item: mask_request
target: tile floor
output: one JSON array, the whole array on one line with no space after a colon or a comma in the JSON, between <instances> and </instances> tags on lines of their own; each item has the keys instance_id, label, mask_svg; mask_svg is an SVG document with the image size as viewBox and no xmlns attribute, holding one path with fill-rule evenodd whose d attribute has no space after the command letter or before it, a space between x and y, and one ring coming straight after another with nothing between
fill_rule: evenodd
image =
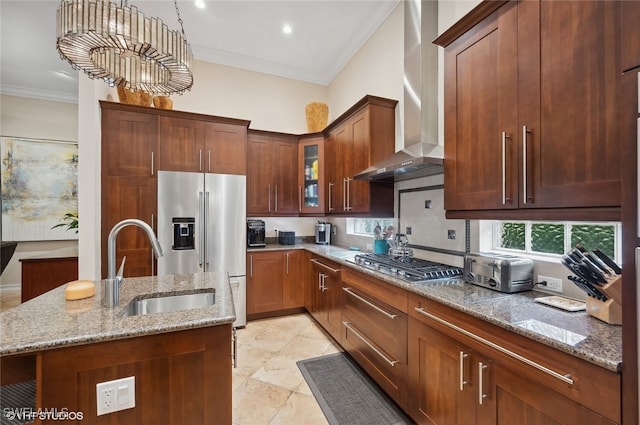
<instances>
[{"instance_id":1,"label":"tile floor","mask_svg":"<svg viewBox=\"0 0 640 425\"><path fill-rule=\"evenodd\" d=\"M296 364L298 360L311 358L340 351L339 347L324 332L307 313L248 322L245 328L237 330L238 346L238 367L233 370L233 425L286 425L303 423L307 425L327 425L327 421L298 368ZM19 291L1 291L0 296L0 312L20 303L20 295Z\"/></svg>"}]
</instances>

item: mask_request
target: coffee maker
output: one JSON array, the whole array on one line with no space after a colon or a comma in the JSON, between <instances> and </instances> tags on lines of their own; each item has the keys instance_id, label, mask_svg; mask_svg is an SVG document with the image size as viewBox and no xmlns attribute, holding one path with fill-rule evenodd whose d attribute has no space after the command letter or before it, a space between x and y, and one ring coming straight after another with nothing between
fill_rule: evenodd
<instances>
[{"instance_id":1,"label":"coffee maker","mask_svg":"<svg viewBox=\"0 0 640 425\"><path fill-rule=\"evenodd\" d=\"M318 222L315 226L315 244L321 244L326 245L330 244L331 228L331 224L324 222Z\"/></svg>"}]
</instances>

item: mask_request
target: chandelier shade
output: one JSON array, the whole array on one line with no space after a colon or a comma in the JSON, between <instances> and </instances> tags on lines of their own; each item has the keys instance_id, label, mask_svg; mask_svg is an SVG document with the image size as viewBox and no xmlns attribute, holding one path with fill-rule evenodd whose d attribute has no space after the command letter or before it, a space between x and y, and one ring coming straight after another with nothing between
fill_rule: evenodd
<instances>
[{"instance_id":1,"label":"chandelier shade","mask_svg":"<svg viewBox=\"0 0 640 425\"><path fill-rule=\"evenodd\" d=\"M62 0L57 11L57 49L62 59L67 60L73 68L82 70L91 78L100 78L111 86L121 86L131 89L159 95L182 94L193 86L193 76L191 71L192 53L182 27L182 32L171 30L158 18L148 18L134 6L118 5L108 0ZM179 21L182 26L177 5L174 0Z\"/></svg>"}]
</instances>

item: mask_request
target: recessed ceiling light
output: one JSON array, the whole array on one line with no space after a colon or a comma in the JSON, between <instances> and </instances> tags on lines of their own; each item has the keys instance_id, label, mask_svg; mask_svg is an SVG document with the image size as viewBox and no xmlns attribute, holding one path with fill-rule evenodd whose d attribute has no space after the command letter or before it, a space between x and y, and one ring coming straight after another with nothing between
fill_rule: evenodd
<instances>
[{"instance_id":1,"label":"recessed ceiling light","mask_svg":"<svg viewBox=\"0 0 640 425\"><path fill-rule=\"evenodd\" d=\"M195 3L196 7L201 8L199 9L204 9L206 5L205 4L204 0L195 0Z\"/></svg>"},{"instance_id":2,"label":"recessed ceiling light","mask_svg":"<svg viewBox=\"0 0 640 425\"><path fill-rule=\"evenodd\" d=\"M292 26L289 24L284 24L282 28L282 32L285 34L291 34L293 30Z\"/></svg>"}]
</instances>

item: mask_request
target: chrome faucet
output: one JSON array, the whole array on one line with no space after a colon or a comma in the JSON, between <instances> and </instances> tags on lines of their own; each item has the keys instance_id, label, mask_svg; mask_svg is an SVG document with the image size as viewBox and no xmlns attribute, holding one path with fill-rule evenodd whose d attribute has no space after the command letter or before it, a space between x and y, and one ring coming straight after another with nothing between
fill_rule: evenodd
<instances>
[{"instance_id":1,"label":"chrome faucet","mask_svg":"<svg viewBox=\"0 0 640 425\"><path fill-rule=\"evenodd\" d=\"M138 227L145 231L157 259L163 255L162 249L151 227L143 221L138 219L126 219L117 223L111 230L108 237L107 246L107 256L108 270L107 279L102 280L102 306L111 308L116 306L119 301L119 290L122 283L122 276L124 261L119 272L116 276L116 240L119 232L124 228L133 225Z\"/></svg>"}]
</instances>

